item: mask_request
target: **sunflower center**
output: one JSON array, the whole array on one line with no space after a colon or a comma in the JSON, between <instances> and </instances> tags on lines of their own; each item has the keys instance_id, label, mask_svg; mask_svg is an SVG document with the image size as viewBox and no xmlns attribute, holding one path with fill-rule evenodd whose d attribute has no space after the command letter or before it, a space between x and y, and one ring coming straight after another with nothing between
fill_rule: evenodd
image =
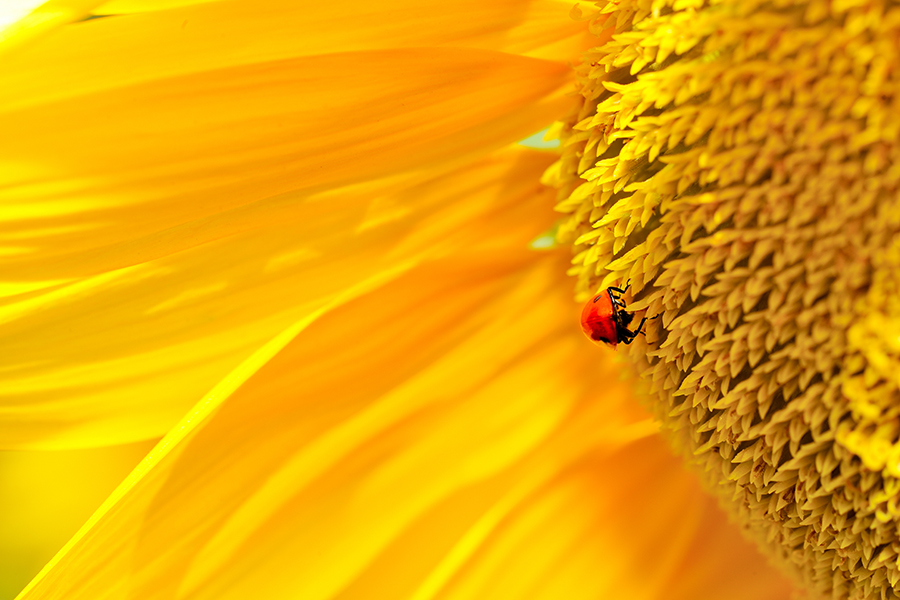
<instances>
[{"instance_id":1,"label":"sunflower center","mask_svg":"<svg viewBox=\"0 0 900 600\"><path fill-rule=\"evenodd\" d=\"M559 126L565 154L547 176L560 189L560 211L570 214L558 235L573 246L578 299L583 301L602 288L632 281L631 309L663 314L627 352L646 383L651 405L679 447L756 539L809 585L836 598L900 597L900 234L900 7L879 1L621 0L602 5L592 22L601 40L578 69L581 100L578 110Z\"/></svg>"}]
</instances>

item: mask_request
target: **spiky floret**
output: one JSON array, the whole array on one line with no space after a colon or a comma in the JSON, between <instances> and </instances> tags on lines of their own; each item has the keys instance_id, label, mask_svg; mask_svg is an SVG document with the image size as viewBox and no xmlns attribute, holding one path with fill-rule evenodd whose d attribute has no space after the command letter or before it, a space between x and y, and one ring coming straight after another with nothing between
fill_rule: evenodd
<instances>
[{"instance_id":1,"label":"spiky floret","mask_svg":"<svg viewBox=\"0 0 900 600\"><path fill-rule=\"evenodd\" d=\"M664 315L650 330L649 342L632 345L629 355L647 382L655 412L749 531L814 587L837 598L900 598L900 173L900 5L876 0L611 0L590 18L600 41L578 69L582 102L576 114L557 127L565 152L545 179L560 188L559 210L569 214L558 236L575 247L574 267L579 301L603 287L630 279L638 291L632 307Z\"/></svg>"}]
</instances>

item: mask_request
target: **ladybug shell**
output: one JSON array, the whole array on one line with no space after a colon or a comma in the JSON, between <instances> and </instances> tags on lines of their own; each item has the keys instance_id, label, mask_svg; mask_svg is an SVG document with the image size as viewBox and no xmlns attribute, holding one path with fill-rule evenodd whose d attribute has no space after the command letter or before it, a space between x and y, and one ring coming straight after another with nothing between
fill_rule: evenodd
<instances>
[{"instance_id":1,"label":"ladybug shell","mask_svg":"<svg viewBox=\"0 0 900 600\"><path fill-rule=\"evenodd\" d=\"M616 321L616 309L609 294L608 290L604 290L587 302L583 310L581 318L581 324L584 332L594 343L603 344L613 348L617 346L618 339Z\"/></svg>"}]
</instances>

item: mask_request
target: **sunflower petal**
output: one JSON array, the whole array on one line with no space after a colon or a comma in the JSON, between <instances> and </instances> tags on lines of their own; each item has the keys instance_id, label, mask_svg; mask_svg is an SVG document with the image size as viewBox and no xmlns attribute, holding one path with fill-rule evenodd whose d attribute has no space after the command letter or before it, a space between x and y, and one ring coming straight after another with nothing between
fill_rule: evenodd
<instances>
[{"instance_id":1,"label":"sunflower petal","mask_svg":"<svg viewBox=\"0 0 900 600\"><path fill-rule=\"evenodd\" d=\"M408 425L410 436L423 427L433 427L438 414L450 409L457 427L464 426L493 394L489 384L498 373L523 374L533 371L526 384L533 387L540 379L525 351L547 341L560 348L540 324L557 320L559 297L552 302L540 298L548 283L548 268L521 283L513 277L523 258L511 262L467 261L452 267L437 265L421 268L386 287L324 315L213 411L206 407L166 439L120 493L115 510L108 507L43 576L43 583L66 572L65 589L51 585L68 598L97 597L133 576L138 598L151 592L174 598L179 587L211 585L206 575L242 555L239 549L258 528L301 495L305 501L296 518L306 519L361 468L357 462L367 456L390 455L391 438L385 432ZM469 458L455 476L425 485L419 503L441 490L426 489L460 480L476 480L528 449L566 415L567 398L541 409L532 395L497 413L480 438L486 440L501 427L511 433L498 443L493 466ZM511 297L532 303L531 314L505 314ZM379 536L360 535L359 557L377 551ZM167 536L174 523L189 524L184 545ZM513 425L536 408L541 413L535 425L521 430ZM461 394L477 396L462 412L453 411L453 400ZM308 582L314 586L342 585L345 575ZM380 488L397 479L389 470L370 484ZM515 322L529 329L509 343ZM189 578L185 568L199 552L198 566ZM230 431L228 445L221 446L219 426ZM505 320L507 332L503 339L494 332ZM125 564L135 564L141 572L129 575ZM120 531L111 538L102 532L110 526ZM188 516L199 510L209 518L195 519ZM29 592L43 598L40 583ZM170 493L178 497L175 503L162 499ZM550 362L539 373L552 375ZM142 523L157 523L142 533ZM442 443L458 444L451 436ZM163 505L175 510L158 512Z\"/></svg>"},{"instance_id":2,"label":"sunflower petal","mask_svg":"<svg viewBox=\"0 0 900 600\"><path fill-rule=\"evenodd\" d=\"M596 36L590 33L586 23L577 21L572 18L573 6L591 4L583 1L574 2L566 0L547 0L529 4L527 15L518 24L503 34L501 43L495 42L484 47L501 49L506 52L550 60L561 61L573 67L579 61L584 53L596 44ZM481 47L483 43L476 39L466 43L467 46Z\"/></svg>"},{"instance_id":3,"label":"sunflower petal","mask_svg":"<svg viewBox=\"0 0 900 600\"><path fill-rule=\"evenodd\" d=\"M60 27L85 17L104 0L21 0L5 3L0 9L0 55L6 56L10 51L51 32Z\"/></svg>"},{"instance_id":4,"label":"sunflower petal","mask_svg":"<svg viewBox=\"0 0 900 600\"><path fill-rule=\"evenodd\" d=\"M99 15L115 10L150 12L96 19L61 29L7 58L0 76L0 107L5 109L49 102L140 83L244 65L337 53L445 46L474 47L522 54L586 31L586 27L567 18L568 4L552 0L499 0L487 3L476 0L446 0L438 10L425 10L417 0L346 0L342 2L298 2L290 0L236 0L200 3L177 0L182 6L169 8L169 2L112 2L100 7ZM81 1L85 10L98 2ZM577 60L574 53L561 60ZM72 0L56 3L74 5Z\"/></svg>"},{"instance_id":5,"label":"sunflower petal","mask_svg":"<svg viewBox=\"0 0 900 600\"><path fill-rule=\"evenodd\" d=\"M97 15L120 15L125 14L157 11L201 4L226 1L227 0L107 0L92 12Z\"/></svg>"},{"instance_id":6,"label":"sunflower petal","mask_svg":"<svg viewBox=\"0 0 900 600\"><path fill-rule=\"evenodd\" d=\"M266 199L271 206L317 190L447 163L454 164L520 139L550 120L564 98L549 98L565 78L565 68L555 63L478 50L419 49L331 55L234 68L100 93L67 102L1 114L0 124L11 143L0 146L0 183L4 185L3 229L10 244L1 263L7 280L55 280L129 266L222 237L233 231L234 210Z\"/></svg>"},{"instance_id":7,"label":"sunflower petal","mask_svg":"<svg viewBox=\"0 0 900 600\"><path fill-rule=\"evenodd\" d=\"M0 451L0 565L0 598L13 598L68 540L152 447L154 442L145 441L129 445L55 452Z\"/></svg>"},{"instance_id":8,"label":"sunflower petal","mask_svg":"<svg viewBox=\"0 0 900 600\"><path fill-rule=\"evenodd\" d=\"M191 405L247 356L292 323L318 310L358 282L415 261L488 244L501 252L511 243L526 244L533 232L554 217L542 210L550 200L546 192L537 194L529 177L547 167L551 156L513 149L445 173L412 174L332 191L302 200L257 206L231 215L228 237L134 267L8 297L0 312L4 320L5 369L0 374L3 393L0 408L0 437L4 446L50 448L114 443L162 435Z\"/></svg>"},{"instance_id":9,"label":"sunflower petal","mask_svg":"<svg viewBox=\"0 0 900 600\"><path fill-rule=\"evenodd\" d=\"M617 381L613 364L598 364L572 326L577 317L562 283L561 260L552 254L540 259L512 249L503 259L456 258L422 265L383 287L322 315L226 398L202 406L169 436L20 598L98 599L117 594L135 598L339 598L526 597L595 598L628 582L639 598L668 598L664 584L681 576L679 560L691 546L703 517L695 484L663 456L660 442L636 442L656 429L629 403L627 382ZM659 577L639 578L649 567L659 570Z\"/></svg>"},{"instance_id":10,"label":"sunflower petal","mask_svg":"<svg viewBox=\"0 0 900 600\"><path fill-rule=\"evenodd\" d=\"M655 436L631 440L616 447L595 445L566 460L559 453L560 440L551 440L535 453L535 458L521 466L512 481L523 482L547 457L562 458L554 475L524 493L515 484L492 499L480 517L466 522L467 532L410 597L416 600L438 597L449 600L468 600L481 598L586 600L598 598L627 598L637 600L717 600L721 598L786 600L791 592L785 581L766 566L761 556L743 539L672 456L661 439ZM404 574L402 557L425 543L430 531L422 527L387 549L394 561L381 560L377 575L372 568L354 582L351 593L340 594L340 599L364 598L375 577L400 582L411 578ZM437 520L463 511L443 505L430 513L429 526L437 528ZM453 501L465 505L475 502L474 496L485 493L483 488L460 493ZM562 430L558 437L570 437L574 432ZM440 578L433 576L448 567Z\"/></svg>"}]
</instances>

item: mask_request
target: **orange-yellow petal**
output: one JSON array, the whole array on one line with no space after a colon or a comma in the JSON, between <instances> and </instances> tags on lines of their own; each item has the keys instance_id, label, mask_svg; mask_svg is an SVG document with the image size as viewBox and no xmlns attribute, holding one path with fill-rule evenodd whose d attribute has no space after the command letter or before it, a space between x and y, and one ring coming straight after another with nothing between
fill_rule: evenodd
<instances>
[{"instance_id":1,"label":"orange-yellow petal","mask_svg":"<svg viewBox=\"0 0 900 600\"><path fill-rule=\"evenodd\" d=\"M615 365L599 359L575 327L577 312L565 287L564 256L529 252L521 241L484 252L476 242L470 255L428 262L306 324L279 352L280 340L259 363L250 362L181 423L21 597L25 599L95 599L113 593L135 598L410 598L550 597L571 599L609 597L627 583L639 598L666 598L667 585L682 576L684 552L697 546L707 508L693 481L664 456L660 442L636 442L656 429L629 401L628 384L619 379ZM781 591L781 583L767 574L758 589ZM679 597L706 598L702 581ZM709 551L712 556L730 551L733 538ZM533 222L533 214L504 218L504 223ZM743 565L731 565L739 583Z\"/></svg>"},{"instance_id":2,"label":"orange-yellow petal","mask_svg":"<svg viewBox=\"0 0 900 600\"><path fill-rule=\"evenodd\" d=\"M580 432L563 429L515 469L511 468L504 492L481 500L490 508L464 524L466 533L421 584L408 597L419 599L473 600L483 598L554 600L625 598L632 600L788 600L791 589L726 520L724 516L657 436L619 442L619 446L594 442L572 457L560 456L566 438ZM339 595L342 600L363 600L375 580L395 587L416 577L406 574L402 557L411 555L432 534L425 526L388 547L394 561L383 560L354 582L352 592ZM550 459L558 460L554 474L524 493L521 489L528 477ZM430 513L429 526L438 529L438 520L464 512L451 506L441 506ZM453 501L467 506L485 493L487 486L461 492Z\"/></svg>"},{"instance_id":3,"label":"orange-yellow petal","mask_svg":"<svg viewBox=\"0 0 900 600\"><path fill-rule=\"evenodd\" d=\"M243 359L290 324L319 309L357 282L426 258L477 248L502 254L512 244L524 245L555 217L544 208L551 201L546 192L539 193L531 177L545 168L553 157L519 149L498 154L449 172L409 174L362 186L351 186L295 202L275 202L249 208L217 223L231 229L227 237L133 267L8 296L0 312L4 323L5 368L1 374L0 439L6 447L65 447L119 442L162 435L185 411Z\"/></svg>"},{"instance_id":4,"label":"orange-yellow petal","mask_svg":"<svg viewBox=\"0 0 900 600\"><path fill-rule=\"evenodd\" d=\"M43 2L39 0L7 0L0 7L0 54L6 59L11 51L17 50L27 43L33 43L37 38L46 35L62 26L84 18L104 0L48 0Z\"/></svg>"},{"instance_id":5,"label":"orange-yellow petal","mask_svg":"<svg viewBox=\"0 0 900 600\"><path fill-rule=\"evenodd\" d=\"M0 577L0 598L14 598L80 527L109 494L140 461L153 446L154 442L146 441L128 445L56 452L0 451Z\"/></svg>"},{"instance_id":6,"label":"orange-yellow petal","mask_svg":"<svg viewBox=\"0 0 900 600\"><path fill-rule=\"evenodd\" d=\"M453 170L550 122L564 100L559 93L567 76L565 65L480 49L379 49L381 44L413 39L433 24L402 3L360 12L381 26L387 43L369 31L365 51L324 54L341 46L320 36L283 35L281 51L313 54L273 60L273 52L250 49L227 31L248 3L224 2L78 23L11 56L8 78L50 83L41 89L20 85L0 86L8 110L0 113L6 144L0 142L0 325L11 362L3 369L0 406L0 447L47 447L115 443L161 435L204 391L266 340L349 285L422 252L444 252L454 245L442 236L484 213L482 178L439 184ZM57 67L66 48L98 53L84 64L107 64L101 57L129 56L131 36L153 39L154 28L183 23L172 18L179 10L191 11L193 25L210 27L206 35L191 36L190 52L136 60L132 78L129 60L64 78ZM521 17L500 18L493 7L437 26L440 43L498 34ZM243 24L270 25L280 15L303 21L294 3L272 2L273 16L255 6ZM437 191L432 200L459 205L420 223L439 203L423 201L423 185ZM341 11L315 10L305 25L319 31ZM219 60L216 49L223 44L249 53ZM454 10L472 6L462 0Z\"/></svg>"},{"instance_id":7,"label":"orange-yellow petal","mask_svg":"<svg viewBox=\"0 0 900 600\"><path fill-rule=\"evenodd\" d=\"M266 554L266 568L242 580L266 598L278 591L310 599L330 595L351 581L354 573L425 508L462 486L473 484L513 463L565 420L585 383L564 384L581 341L562 334L560 318L568 305L563 294L546 294L558 280L559 260L546 261L531 274L519 274L528 257L520 251L490 261L482 257L425 265L387 286L322 316L212 412L204 405L151 454L142 477L129 481L116 506L107 508L24 597L99 598L107 589L129 589L138 597L176 597L180 594L247 594L226 573L251 555L245 544ZM285 530L306 529L306 543L298 538L287 542L306 575L298 577L296 568L276 574L287 554L272 555L267 547L278 539L253 540L257 535ZM424 447L406 452L405 441L422 440ZM344 516L323 519L330 506ZM428 479L410 477L427 467ZM356 531L347 541L337 533Z\"/></svg>"},{"instance_id":8,"label":"orange-yellow petal","mask_svg":"<svg viewBox=\"0 0 900 600\"><path fill-rule=\"evenodd\" d=\"M129 266L217 239L234 232L235 210L263 202L256 210L292 202L316 190L359 182L408 170L456 163L520 139L550 120L565 99L552 96L566 77L565 68L555 63L480 50L422 49L339 54L236 67L94 94L69 101L0 114L0 125L8 142L0 147L4 227L7 249L0 267L7 280L54 280L97 273Z\"/></svg>"},{"instance_id":9,"label":"orange-yellow petal","mask_svg":"<svg viewBox=\"0 0 900 600\"><path fill-rule=\"evenodd\" d=\"M467 47L526 54L586 33L586 25L567 18L572 4L555 0L497 0L489 3L476 0L448 0L430 10L414 0L346 0L342 2L298 2L291 0L233 0L225 2L193 2L165 10L96 19L61 28L5 58L0 78L0 109L53 101L156 80L232 67L327 54L424 47ZM578 60L578 54L562 55L552 52L540 57L572 62ZM119 2L101 8L115 9ZM138 4L129 9L150 8Z\"/></svg>"},{"instance_id":10,"label":"orange-yellow petal","mask_svg":"<svg viewBox=\"0 0 900 600\"><path fill-rule=\"evenodd\" d=\"M117 15L164 10L175 8L224 1L222 0L106 0L92 12L97 15Z\"/></svg>"}]
</instances>

